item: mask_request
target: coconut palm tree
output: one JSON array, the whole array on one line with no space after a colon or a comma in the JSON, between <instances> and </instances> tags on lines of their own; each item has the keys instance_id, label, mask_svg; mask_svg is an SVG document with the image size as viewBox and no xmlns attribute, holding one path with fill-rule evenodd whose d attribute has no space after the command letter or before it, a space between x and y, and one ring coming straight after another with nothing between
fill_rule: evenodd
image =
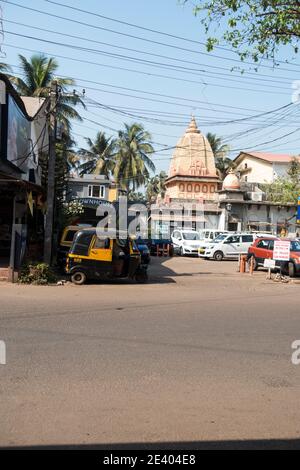
<instances>
[{"instance_id":1,"label":"coconut palm tree","mask_svg":"<svg viewBox=\"0 0 300 470\"><path fill-rule=\"evenodd\" d=\"M227 156L230 148L227 144L223 144L222 139L215 134L211 133L207 133L206 136L209 142L213 152L215 159L215 165L220 178L223 180L228 172L230 168L232 168L233 163L231 159Z\"/></svg>"},{"instance_id":2,"label":"coconut palm tree","mask_svg":"<svg viewBox=\"0 0 300 470\"><path fill-rule=\"evenodd\" d=\"M15 86L20 95L27 96L48 97L50 88L51 81L56 80L60 90L64 93L68 91L68 87L76 85L72 78L62 78L55 75L58 68L58 64L54 57L49 58L43 54L35 54L28 61L23 55L19 55L20 66L22 71L23 78L13 76L8 74L9 78ZM81 122L82 118L74 107L78 104L85 106L81 99L76 94L64 96L62 93L57 108L57 119L64 127L64 132L69 135L71 126L70 120L74 119Z\"/></svg>"},{"instance_id":3,"label":"coconut palm tree","mask_svg":"<svg viewBox=\"0 0 300 470\"><path fill-rule=\"evenodd\" d=\"M167 174L163 171L162 171L157 175L156 175L149 180L147 184L147 191L146 189L147 200L150 202L155 202L158 196L164 197L166 189L165 185L165 181L167 177Z\"/></svg>"},{"instance_id":4,"label":"coconut palm tree","mask_svg":"<svg viewBox=\"0 0 300 470\"><path fill-rule=\"evenodd\" d=\"M150 171L155 171L155 166L150 156L154 151L151 142L151 136L144 128L141 124L135 123L129 125L125 123L125 129L118 132L116 159L116 163L114 171L114 176L116 180L122 188L136 190L139 186L144 185L149 178L150 174Z\"/></svg>"},{"instance_id":5,"label":"coconut palm tree","mask_svg":"<svg viewBox=\"0 0 300 470\"><path fill-rule=\"evenodd\" d=\"M89 138L85 139L88 145L88 149L81 148L77 152L79 156L83 161L78 167L80 175L87 173L101 174L109 177L114 167L115 163L115 159L116 141L111 137L107 137L104 132L98 132L94 141Z\"/></svg>"}]
</instances>

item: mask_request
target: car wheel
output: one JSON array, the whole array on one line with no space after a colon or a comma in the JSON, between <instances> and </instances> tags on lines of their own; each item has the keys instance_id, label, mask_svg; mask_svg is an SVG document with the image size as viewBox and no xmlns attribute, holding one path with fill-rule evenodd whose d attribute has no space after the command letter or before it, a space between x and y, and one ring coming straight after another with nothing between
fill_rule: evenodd
<instances>
[{"instance_id":1,"label":"car wheel","mask_svg":"<svg viewBox=\"0 0 300 470\"><path fill-rule=\"evenodd\" d=\"M289 262L288 267L288 273L289 277L295 277L295 267L293 262Z\"/></svg>"},{"instance_id":2,"label":"car wheel","mask_svg":"<svg viewBox=\"0 0 300 470\"><path fill-rule=\"evenodd\" d=\"M213 258L217 261L222 261L224 256L223 252L221 251L216 251L213 256Z\"/></svg>"},{"instance_id":3,"label":"car wheel","mask_svg":"<svg viewBox=\"0 0 300 470\"><path fill-rule=\"evenodd\" d=\"M77 285L83 285L86 281L86 274L84 272L80 271L76 271L71 275L71 279L72 283L76 284Z\"/></svg>"},{"instance_id":4,"label":"car wheel","mask_svg":"<svg viewBox=\"0 0 300 470\"><path fill-rule=\"evenodd\" d=\"M183 250L183 249L181 246L179 249L179 256L183 256L184 255Z\"/></svg>"}]
</instances>

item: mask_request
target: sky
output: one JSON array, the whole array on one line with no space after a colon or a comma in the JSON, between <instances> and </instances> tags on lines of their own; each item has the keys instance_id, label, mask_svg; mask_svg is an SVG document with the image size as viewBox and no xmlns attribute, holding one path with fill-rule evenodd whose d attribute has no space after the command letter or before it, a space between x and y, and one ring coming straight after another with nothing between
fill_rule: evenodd
<instances>
[{"instance_id":1,"label":"sky","mask_svg":"<svg viewBox=\"0 0 300 470\"><path fill-rule=\"evenodd\" d=\"M298 103L282 108L292 102L292 84L300 78L299 59L295 59L289 47L282 48L277 58L288 62L274 68L271 62L264 62L256 73L254 66L241 64L237 55L229 50L217 49L212 53L207 52L205 46L206 37L199 19L193 15L191 2L182 6L178 0L60 0L53 0L56 4L46 0L4 1L0 2L2 8L3 30L0 60L11 65L15 74L20 74L18 54L23 54L28 58L37 51L56 57L59 64L58 75L76 78L76 90L79 94L85 89L86 110L78 109L84 120L80 123L72 123L77 147L85 146L84 137L94 138L97 131L104 131L109 135L114 135L125 123L140 122L151 134L156 152L153 157L157 172L168 169L173 147L184 132L193 113L203 133L211 132L221 136L230 147L230 157L234 158L242 150L268 151L276 153L299 154L300 124ZM67 7L84 9L87 14ZM140 28L147 28L159 32L153 32ZM279 110L268 114L260 115L277 109ZM236 68L244 68L243 74Z\"/></svg>"}]
</instances>

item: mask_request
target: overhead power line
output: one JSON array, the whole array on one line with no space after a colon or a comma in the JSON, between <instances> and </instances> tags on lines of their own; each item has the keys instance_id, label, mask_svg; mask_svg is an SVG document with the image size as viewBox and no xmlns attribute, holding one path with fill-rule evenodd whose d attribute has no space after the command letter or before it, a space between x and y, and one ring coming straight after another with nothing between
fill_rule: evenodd
<instances>
[{"instance_id":1,"label":"overhead power line","mask_svg":"<svg viewBox=\"0 0 300 470\"><path fill-rule=\"evenodd\" d=\"M119 35L123 36L128 37L150 43L172 48L178 50L182 50L186 52L189 52L211 57L218 58L222 60L239 63L241 65L241 59L233 59L222 56L219 56L215 54L207 53L185 48L174 44L170 44L145 38L140 37L135 35L125 33L96 25L55 14L30 7L13 2L9 0L6 0L6 3L13 5L20 8L35 12L40 14L70 22L88 27L113 33ZM243 61L243 64L251 65L257 67L257 64L251 62ZM268 68L269 70L274 68L271 66L261 64L260 67Z\"/></svg>"},{"instance_id":2,"label":"overhead power line","mask_svg":"<svg viewBox=\"0 0 300 470\"><path fill-rule=\"evenodd\" d=\"M285 90L287 88L281 86L265 84L259 84L267 89L249 88L226 85L204 81L205 75L190 71L188 68L168 65L158 65L153 62L134 59L127 59L123 58L124 60L128 60L140 63L144 63L144 65L150 65L154 67L165 68L168 70L195 75L199 77L203 85L231 89L261 93L288 95L289 94L277 91L279 89ZM78 62L87 63L94 65L113 69L122 70L128 72L173 80L181 82L196 83L194 84L200 85L201 84L197 81L167 75L157 74L150 72L133 69L106 64L63 56L55 54L58 57ZM106 52L92 50L78 46L44 39L5 30L4 33L33 40L44 43L82 51L99 54L120 59L120 55L106 53ZM236 80L233 78L222 78L222 80L233 82L237 82L242 84L240 80ZM248 82L243 82L246 84L254 87L257 83ZM216 78L210 75L203 69L202 73L206 74L209 78ZM40 51L39 52L48 54L50 53ZM269 90L271 89L269 88L276 89L276 91ZM201 72L198 68L197 72ZM8 43L7 46L11 47ZM24 49L26 48L18 47Z\"/></svg>"},{"instance_id":3,"label":"overhead power line","mask_svg":"<svg viewBox=\"0 0 300 470\"><path fill-rule=\"evenodd\" d=\"M117 45L85 37L49 29L39 27L35 25L30 25L6 19L4 22L36 30L58 35L74 39L111 47L120 50L124 50L146 55L188 64L225 71L224 75L229 76L251 76L252 81L253 80L261 81L260 80L272 83L286 83L286 81L290 81L290 77L279 76L271 79L269 74L263 74L260 72L255 72L243 71L243 73L237 69L229 69L225 67L214 65L201 63L180 58L172 57L142 50L125 47L119 44ZM265 81L258 77L266 77ZM212 71L208 70L207 73L215 73ZM238 75L233 75L234 73L238 73Z\"/></svg>"},{"instance_id":4,"label":"overhead power line","mask_svg":"<svg viewBox=\"0 0 300 470\"><path fill-rule=\"evenodd\" d=\"M145 31L157 34L174 39L176 39L191 43L198 45L200 44L206 47L206 43L177 35L163 31L150 28L139 25L121 20L116 18L109 17L95 12L83 9L52 0L43 0L54 5L59 6L83 13L95 17L95 16L109 21L139 29ZM215 48L221 50L232 53L238 54L238 52L232 49L227 48L222 46L216 45ZM289 62L277 60L277 63L285 64ZM299 64L290 64L293 65L300 67ZM251 65L257 65L256 63ZM243 62L246 63L250 62Z\"/></svg>"}]
</instances>

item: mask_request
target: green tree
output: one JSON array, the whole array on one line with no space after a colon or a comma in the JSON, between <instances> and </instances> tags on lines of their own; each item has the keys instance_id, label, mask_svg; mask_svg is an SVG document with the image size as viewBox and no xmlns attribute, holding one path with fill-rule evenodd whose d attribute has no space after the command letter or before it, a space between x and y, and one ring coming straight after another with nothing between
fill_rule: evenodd
<instances>
[{"instance_id":1,"label":"green tree","mask_svg":"<svg viewBox=\"0 0 300 470\"><path fill-rule=\"evenodd\" d=\"M286 203L293 203L297 205L298 198L300 194L300 165L299 158L294 158L291 163L285 177L280 177L276 179L273 183L269 184L262 185L262 189L266 192L266 196L268 201L285 204Z\"/></svg>"},{"instance_id":2,"label":"green tree","mask_svg":"<svg viewBox=\"0 0 300 470\"><path fill-rule=\"evenodd\" d=\"M227 156L229 151L229 147L227 144L223 144L222 139L215 134L211 133L207 133L206 136L211 146L215 159L215 164L219 177L223 180L228 172L230 168L232 168L233 164L232 160Z\"/></svg>"},{"instance_id":3,"label":"green tree","mask_svg":"<svg viewBox=\"0 0 300 470\"><path fill-rule=\"evenodd\" d=\"M199 15L202 23L208 36L207 43L208 50L212 50L217 45L225 41L238 52L242 60L249 56L256 62L263 58L270 58L274 59L277 51L280 46L290 44L293 48L295 52L298 52L298 44L300 37L300 2L296 0L199 0L193 3L194 11L195 15ZM183 0L184 4L191 0ZM211 30L213 30L213 34L209 35ZM217 32L221 31L220 36Z\"/></svg>"},{"instance_id":4,"label":"green tree","mask_svg":"<svg viewBox=\"0 0 300 470\"><path fill-rule=\"evenodd\" d=\"M125 129L119 131L117 141L116 162L114 170L114 176L116 180L122 188L135 191L139 187L145 184L150 175L150 171L155 171L155 166L150 156L154 151L151 141L151 136L144 128L141 124L134 123L131 125L125 124Z\"/></svg>"},{"instance_id":5,"label":"green tree","mask_svg":"<svg viewBox=\"0 0 300 470\"><path fill-rule=\"evenodd\" d=\"M155 177L150 178L147 184L146 193L147 199L150 203L155 202L158 196L162 198L164 198L166 190L165 182L167 177L167 174L163 171L162 170L159 174L154 176Z\"/></svg>"},{"instance_id":6,"label":"green tree","mask_svg":"<svg viewBox=\"0 0 300 470\"><path fill-rule=\"evenodd\" d=\"M111 137L107 137L104 132L98 132L94 141L89 138L85 139L88 145L88 149L81 148L78 152L79 157L83 159L83 161L79 166L79 174L81 175L86 173L90 173L106 175L108 177L110 176L115 164L116 141Z\"/></svg>"},{"instance_id":7,"label":"green tree","mask_svg":"<svg viewBox=\"0 0 300 470\"><path fill-rule=\"evenodd\" d=\"M145 203L147 202L146 199L145 195L143 193L130 190L128 193L128 200L132 202L136 202Z\"/></svg>"},{"instance_id":8,"label":"green tree","mask_svg":"<svg viewBox=\"0 0 300 470\"><path fill-rule=\"evenodd\" d=\"M83 121L75 106L79 104L85 107L83 101L76 94L67 94L70 87L75 85L75 81L71 78L66 78L56 77L56 73L58 68L58 64L54 57L49 58L42 54L33 55L28 61L23 55L19 55L19 60L23 78L17 77L7 74L10 79L15 86L19 94L25 96L48 97L50 88L51 81L55 79L62 93L57 108L57 121L63 125L65 134L70 134L71 125L70 120Z\"/></svg>"}]
</instances>

